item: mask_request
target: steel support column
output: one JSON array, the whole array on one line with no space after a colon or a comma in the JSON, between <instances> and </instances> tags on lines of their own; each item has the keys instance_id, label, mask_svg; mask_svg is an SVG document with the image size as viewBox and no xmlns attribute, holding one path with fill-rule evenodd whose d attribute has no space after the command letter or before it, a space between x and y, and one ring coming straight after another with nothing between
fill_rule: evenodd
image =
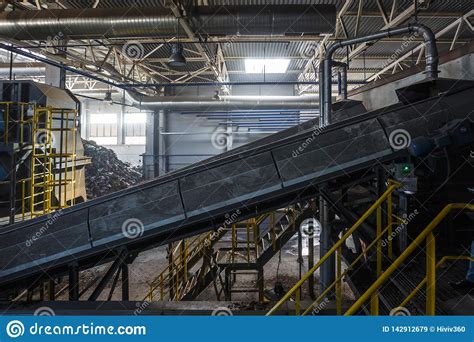
<instances>
[{"instance_id":1,"label":"steel support column","mask_svg":"<svg viewBox=\"0 0 474 342\"><path fill-rule=\"evenodd\" d=\"M69 266L69 289L68 287L69 299L70 301L74 301L79 300L79 267L77 263L74 263Z\"/></svg>"},{"instance_id":2,"label":"steel support column","mask_svg":"<svg viewBox=\"0 0 474 342\"><path fill-rule=\"evenodd\" d=\"M123 262L121 266L122 287L122 300L124 301L128 301L129 299L129 277L128 266L127 262Z\"/></svg>"}]
</instances>

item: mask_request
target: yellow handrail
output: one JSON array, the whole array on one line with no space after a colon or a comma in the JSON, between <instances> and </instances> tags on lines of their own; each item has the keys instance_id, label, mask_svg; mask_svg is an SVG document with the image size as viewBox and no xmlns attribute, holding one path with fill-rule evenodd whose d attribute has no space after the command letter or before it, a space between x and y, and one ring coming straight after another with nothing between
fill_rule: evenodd
<instances>
[{"instance_id":1,"label":"yellow handrail","mask_svg":"<svg viewBox=\"0 0 474 342\"><path fill-rule=\"evenodd\" d=\"M187 262L188 256L193 255L202 251L206 244L207 240L212 233L206 233L198 236L187 243L185 249L186 259L184 259L184 263L178 263L174 261L167 266L149 285L149 291L145 297L152 301L153 297L153 293L160 288L160 299L163 299L164 291L163 287L166 281L172 279L172 277L177 275L181 273L185 274L189 265L185 264ZM171 253L177 253L181 252L178 247Z\"/></svg>"},{"instance_id":2,"label":"yellow handrail","mask_svg":"<svg viewBox=\"0 0 474 342\"><path fill-rule=\"evenodd\" d=\"M474 211L474 205L463 203L453 203L445 206L438 214L399 256L376 280L353 304L344 314L346 316L355 314L360 308L378 289L418 246L426 239L427 245L427 301L427 314L434 314L435 279L434 264L435 266L434 243L434 237L432 232L451 210L466 210Z\"/></svg>"},{"instance_id":3,"label":"yellow handrail","mask_svg":"<svg viewBox=\"0 0 474 342\"><path fill-rule=\"evenodd\" d=\"M176 292L173 298L179 298L180 294L180 286L186 286L187 278L187 269L193 265L187 265L188 260L197 253L201 253L208 244L208 241L215 242L220 239L219 235L216 236L214 231L210 233L205 233L197 237L186 243L185 253L186 257L185 261L178 256L182 254L182 241L175 247L171 253L178 254L177 261L173 257L173 262L169 264L148 284L149 288L144 300L153 300L154 294L159 290L160 296L160 300L163 300L165 292L165 286L175 278L175 282L174 286ZM231 256L234 257L237 241L236 226L243 226L246 230L247 239L246 240L246 260L250 263L250 227L253 232L252 241L255 247L254 254L255 259L257 258L259 242L264 238L260 236L259 229L259 225L272 215L274 215L274 212L268 212L243 221L233 223L227 228L231 229L232 235L231 241L232 243L232 251ZM179 274L183 274L184 282L180 282ZM274 225L271 225L272 232L275 229ZM236 262L233 258L232 263Z\"/></svg>"},{"instance_id":4,"label":"yellow handrail","mask_svg":"<svg viewBox=\"0 0 474 342\"><path fill-rule=\"evenodd\" d=\"M440 260L436 265L436 269L437 269L443 265L446 261L451 260L464 260L474 262L474 257L466 256L445 256L440 259ZM404 307L421 289L427 282L427 277L425 277L415 288L405 299L399 306L400 307Z\"/></svg>"},{"instance_id":5,"label":"yellow handrail","mask_svg":"<svg viewBox=\"0 0 474 342\"><path fill-rule=\"evenodd\" d=\"M342 253L341 246L338 250L337 255L338 261L336 264L337 268L337 272L335 281L326 288L303 313L302 315L308 314L324 297L327 294L331 291L333 287L336 287L336 292L337 310L339 311L342 306L342 299L341 282L345 275L349 273L358 262L365 256L367 251L369 250L379 242L384 235L394 223L390 224L392 225L387 225L373 241L366 247L365 251L355 258L353 262L342 272L341 271L342 260L339 259L342 257Z\"/></svg>"},{"instance_id":6,"label":"yellow handrail","mask_svg":"<svg viewBox=\"0 0 474 342\"><path fill-rule=\"evenodd\" d=\"M386 199L390 197L394 190L395 190L401 186L401 184L395 181L389 180L387 189L357 221L354 224L331 248L298 282L282 297L266 315L271 315L277 311L283 304L290 299L292 295L296 293L299 297L300 288L326 260L340 248L345 242L359 227L371 214L377 210Z\"/></svg>"}]
</instances>

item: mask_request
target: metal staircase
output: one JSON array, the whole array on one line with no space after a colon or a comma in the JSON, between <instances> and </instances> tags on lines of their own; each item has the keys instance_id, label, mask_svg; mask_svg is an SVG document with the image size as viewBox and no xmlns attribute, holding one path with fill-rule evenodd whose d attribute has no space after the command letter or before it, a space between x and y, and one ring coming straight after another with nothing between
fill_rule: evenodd
<instances>
[{"instance_id":1,"label":"metal staircase","mask_svg":"<svg viewBox=\"0 0 474 342\"><path fill-rule=\"evenodd\" d=\"M243 221L232 223L227 227L222 227L216 232L202 235L188 243L183 241L179 242L171 257L175 262L170 262L170 266L160 273L150 285L150 289L144 300L193 300L209 286L213 284L217 299L221 300L224 295L226 300L231 300L232 293L243 292L258 292L260 301L264 301L263 292L263 267L297 231L303 217L309 216L310 206L295 205L291 207L274 211ZM255 274L257 287L237 288L235 285L239 276ZM184 252L177 252L184 247ZM189 272L192 268L195 272Z\"/></svg>"},{"instance_id":2,"label":"metal staircase","mask_svg":"<svg viewBox=\"0 0 474 342\"><path fill-rule=\"evenodd\" d=\"M471 256L445 256L440 259L436 259L435 236L433 232L440 222L452 211L474 211L474 205L465 203L455 203L446 205L439 213L398 256L394 257L392 248L387 248L394 225L401 223L401 219L393 214L392 193L402 185L393 181L389 181L389 185L384 193L375 202L346 232L332 247L273 307L267 315L275 314L289 302L294 300L295 314L300 315L316 314L322 302L327 300L335 293L337 315L350 315L368 313L372 315L387 314L400 315L424 313L428 315L442 314L446 312L441 308L436 289L441 277L437 276L437 270L447 262L466 261L474 261ZM319 295L311 304L302 307L301 296L302 285L320 269L321 265L334 254L336 258L336 280L323 291ZM346 270L342 270L343 248L348 238L356 232L364 222L368 221L371 215L375 215L376 229L376 235L360 254L347 263ZM372 263L374 267L367 273L363 273L362 277L369 278L369 284L353 303L344 303L342 296L342 282L348 276L352 278L353 274L364 269L364 264ZM405 272L397 272L402 265L406 271L408 262L417 264L423 243L424 247L425 263L424 267L411 267L411 273ZM383 220L382 210L384 203L388 203L386 212L387 218ZM420 304L424 304L424 310L419 310ZM384 220L388 225L381 227ZM407 305L412 305L409 310Z\"/></svg>"}]
</instances>

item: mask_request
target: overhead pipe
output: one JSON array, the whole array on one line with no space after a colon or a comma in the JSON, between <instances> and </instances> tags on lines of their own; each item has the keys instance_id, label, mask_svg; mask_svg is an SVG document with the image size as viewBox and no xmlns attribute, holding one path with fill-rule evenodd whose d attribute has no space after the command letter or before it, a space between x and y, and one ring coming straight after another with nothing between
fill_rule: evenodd
<instances>
[{"instance_id":1,"label":"overhead pipe","mask_svg":"<svg viewBox=\"0 0 474 342\"><path fill-rule=\"evenodd\" d=\"M425 53L426 66L425 71L427 77L436 78L438 71L438 54L435 37L432 31L428 28L420 24L412 24L405 28L391 29L366 36L340 41L331 45L326 51L322 71L320 68L320 91L322 102L321 108L320 125L322 127L331 124L332 108L332 67L337 65L332 60L333 54L339 49L344 47L389 37L411 33L418 33L422 35L426 44ZM322 258L326 251L331 247L331 241L332 227L330 222L333 215L328 209L328 203L321 195L319 199L320 217L322 225L320 253ZM334 272L334 259L331 258L321 265L320 277L321 291L325 290L333 281L335 277Z\"/></svg>"},{"instance_id":2,"label":"overhead pipe","mask_svg":"<svg viewBox=\"0 0 474 342\"><path fill-rule=\"evenodd\" d=\"M322 104L321 108L323 124L327 125L331 123L332 105L332 90L331 83L333 61L332 56L338 49L356 44L407 34L417 33L423 36L425 44L425 59L426 63L425 72L428 78L437 78L439 57L434 33L427 27L421 24L412 24L404 28L390 29L362 37L358 37L337 42L331 45L326 52L323 62L322 95Z\"/></svg>"},{"instance_id":3,"label":"overhead pipe","mask_svg":"<svg viewBox=\"0 0 474 342\"><path fill-rule=\"evenodd\" d=\"M148 7L140 8L129 7L125 8L51 9L44 11L18 11L4 12L0 14L0 35L21 40L42 40L66 37L72 39L152 37L173 37L177 35L176 24L177 20L170 9L161 7ZM194 32L199 36L221 36L306 35L328 34L334 32L336 19L336 7L332 5L288 5L284 6L276 5L253 5L251 6L195 6L186 16Z\"/></svg>"},{"instance_id":4,"label":"overhead pipe","mask_svg":"<svg viewBox=\"0 0 474 342\"><path fill-rule=\"evenodd\" d=\"M136 107L144 109L161 110L172 110L176 111L187 110L199 111L200 109L212 111L219 110L243 110L278 109L282 108L289 109L315 109L319 108L319 96L315 95L287 96L221 96L217 99L213 97L181 96L151 96L139 95L129 91L125 91L126 97L130 104Z\"/></svg>"},{"instance_id":5,"label":"overhead pipe","mask_svg":"<svg viewBox=\"0 0 474 342\"><path fill-rule=\"evenodd\" d=\"M233 81L229 82L201 82L179 83L175 82L167 83L160 83L159 86L162 87L182 87L205 86L214 86L218 87L223 86L229 86L238 85L242 86L269 85L317 85L320 83L316 81L254 81L252 82ZM134 88L138 87L143 88L149 88L156 87L158 84L146 83L131 83L122 85L126 88ZM362 85L367 84L367 82L353 80L349 80L347 84ZM333 80L331 84L337 85L337 80Z\"/></svg>"}]
</instances>

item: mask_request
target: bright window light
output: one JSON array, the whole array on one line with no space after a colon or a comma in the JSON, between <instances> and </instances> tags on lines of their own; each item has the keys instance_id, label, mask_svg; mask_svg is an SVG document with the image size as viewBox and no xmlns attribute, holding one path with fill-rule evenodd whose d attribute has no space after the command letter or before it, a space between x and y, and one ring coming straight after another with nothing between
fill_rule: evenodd
<instances>
[{"instance_id":1,"label":"bright window light","mask_svg":"<svg viewBox=\"0 0 474 342\"><path fill-rule=\"evenodd\" d=\"M142 124L146 123L146 113L126 113L124 117L124 122L128 124Z\"/></svg>"},{"instance_id":2,"label":"bright window light","mask_svg":"<svg viewBox=\"0 0 474 342\"><path fill-rule=\"evenodd\" d=\"M245 59L245 65L246 73L265 73L269 74L274 73L285 73L288 68L290 60L288 59Z\"/></svg>"},{"instance_id":3,"label":"bright window light","mask_svg":"<svg viewBox=\"0 0 474 342\"><path fill-rule=\"evenodd\" d=\"M145 145L146 143L146 137L144 136L127 136L129 137L125 137L125 144L128 145Z\"/></svg>"},{"instance_id":4,"label":"bright window light","mask_svg":"<svg viewBox=\"0 0 474 342\"><path fill-rule=\"evenodd\" d=\"M90 117L90 123L93 124L116 124L117 122L117 114L113 114L105 113L103 114L91 114Z\"/></svg>"}]
</instances>

